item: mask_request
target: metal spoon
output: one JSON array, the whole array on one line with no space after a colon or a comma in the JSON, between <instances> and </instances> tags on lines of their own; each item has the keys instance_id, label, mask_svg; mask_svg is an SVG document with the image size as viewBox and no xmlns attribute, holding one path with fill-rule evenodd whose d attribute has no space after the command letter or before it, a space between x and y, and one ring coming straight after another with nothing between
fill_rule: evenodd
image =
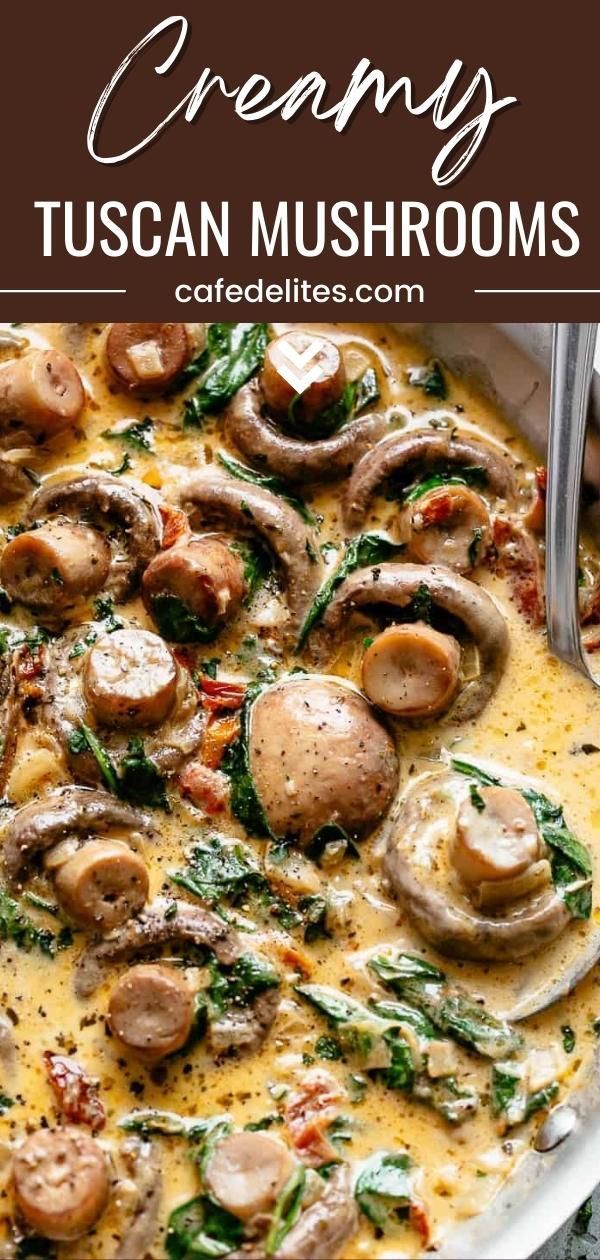
<instances>
[{"instance_id":1,"label":"metal spoon","mask_svg":"<svg viewBox=\"0 0 600 1260\"><path fill-rule=\"evenodd\" d=\"M549 649L552 653L571 664L595 682L582 649L579 619L577 573L580 497L588 407L598 324L588 323L556 323L553 332L552 370L548 450L548 471L546 521L546 600Z\"/></svg>"}]
</instances>

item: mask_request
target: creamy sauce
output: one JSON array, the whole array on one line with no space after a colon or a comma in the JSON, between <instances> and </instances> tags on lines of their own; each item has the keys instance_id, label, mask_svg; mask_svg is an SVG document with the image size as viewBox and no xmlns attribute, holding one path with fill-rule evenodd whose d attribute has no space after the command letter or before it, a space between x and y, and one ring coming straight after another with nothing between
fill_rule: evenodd
<instances>
[{"instance_id":1,"label":"creamy sauce","mask_svg":"<svg viewBox=\"0 0 600 1260\"><path fill-rule=\"evenodd\" d=\"M125 1053L106 1032L108 992L125 967L111 968L105 984L87 1002L74 999L72 983L73 962L85 942L82 933L52 960L2 944L2 1008L13 1022L19 1060L12 1074L6 1070L0 1085L16 1102L0 1120L6 1161L0 1210L6 1246L11 1236L10 1148L41 1123L52 1126L58 1117L42 1064L43 1050L70 1052L98 1081L109 1120L99 1139L109 1152L122 1142L119 1120L136 1106L166 1108L194 1118L227 1112L241 1127L277 1110L271 1088L301 1082L325 1022L293 996L298 974L284 959L290 938L275 930L253 932L252 943L272 958L285 977L284 1003L274 1030L260 1053L216 1065L200 1044L150 1072ZM459 730L445 723L398 729L402 783L433 766L444 747L464 757L482 756L542 784L551 799L562 801L571 829L590 846L597 866L600 829L600 798L594 758L577 751L583 744L600 746L600 696L584 679L548 655L543 632L528 625L514 605L507 584L481 565L475 577L497 599L511 630L510 660L497 691L478 719ZM539 1117L505 1135L484 1104L476 1117L453 1129L428 1107L372 1081L359 1104L344 1103L342 1112L351 1119L351 1140L343 1154L355 1162L378 1150L407 1149L420 1170L418 1187L431 1219L431 1245L439 1245L453 1224L484 1209L530 1147ZM108 388L101 327L37 324L20 330L34 344L62 349L76 362L90 397L79 429L28 455L27 463L42 478L116 469L126 448L101 436L118 422L153 417L154 452L130 451L131 467L126 475L169 497L183 470L209 463L226 444L219 421L182 432L182 395L145 404ZM314 326L341 344L350 376L372 364L378 370L383 406L397 405L408 427L444 418L507 445L519 464L522 501L531 493L535 458L491 403L466 380L450 376L447 402L431 406L422 389L409 385L406 370L427 363L427 351L384 325ZM378 946L423 948L404 913L381 883L376 835L362 844L362 863L347 862L329 877L331 887L354 894L346 922L331 940L301 946L310 981L338 986L364 1001L373 988L365 963ZM560 1100L586 1080L596 1041L592 1025L600 1013L599 981L591 974L572 997L526 1023L528 1047L562 1046L562 1025L571 1025L576 1047L566 1060ZM555 944L519 964L439 963L493 1009L508 1010L519 991L561 971L566 950L590 929L575 922ZM183 865L183 847L206 830L247 838L237 823L218 819L215 827L173 790L174 813L156 815L161 840L145 846L152 894L174 891L167 874ZM34 724L22 735L6 794L17 806L71 778L56 747ZM282 666L270 649L268 633L252 625L260 600L203 654L220 658L222 674L247 682L261 659ZM157 1137L164 1169L164 1195L154 1256L162 1256L168 1213L198 1192L197 1176L181 1138ZM395 1237L377 1238L365 1219L344 1252L345 1259L417 1256L422 1248L418 1234L406 1224ZM94 1232L74 1243L58 1245L63 1260L110 1260L121 1211L114 1199ZM306 502L323 517L318 541L339 547L345 535L340 513L341 484L303 493ZM331 670L356 682L364 628L348 636L347 645ZM387 527L397 508L378 498L366 528ZM120 616L148 629L154 628L139 599L118 610ZM470 1080L485 1092L489 1065L470 1059ZM19 521L23 505L18 502L0 510L1 529ZM324 1064L346 1088L352 1064L333 1062ZM599 884L594 884L592 923L600 921ZM32 624L17 609L3 624ZM28 887L53 900L40 876ZM55 926L45 915L27 907L41 925ZM329 551L325 562L335 565L340 552ZM260 841L248 840L259 855L265 848Z\"/></svg>"}]
</instances>

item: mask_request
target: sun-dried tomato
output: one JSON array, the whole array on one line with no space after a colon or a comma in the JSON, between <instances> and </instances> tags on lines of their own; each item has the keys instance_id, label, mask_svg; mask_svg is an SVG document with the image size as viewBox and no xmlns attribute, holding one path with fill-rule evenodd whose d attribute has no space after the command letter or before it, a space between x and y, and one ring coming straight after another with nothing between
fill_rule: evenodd
<instances>
[{"instance_id":1,"label":"sun-dried tomato","mask_svg":"<svg viewBox=\"0 0 600 1260\"><path fill-rule=\"evenodd\" d=\"M97 1082L92 1079L75 1059L47 1051L43 1055L46 1072L61 1111L68 1120L74 1123L87 1125L95 1132L103 1128L106 1122L105 1109L99 1096Z\"/></svg>"}]
</instances>

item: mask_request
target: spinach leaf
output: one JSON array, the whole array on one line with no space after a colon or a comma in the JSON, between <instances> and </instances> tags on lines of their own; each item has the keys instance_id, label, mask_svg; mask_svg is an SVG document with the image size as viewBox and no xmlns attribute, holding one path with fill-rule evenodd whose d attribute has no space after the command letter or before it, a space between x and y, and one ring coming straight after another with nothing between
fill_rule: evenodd
<instances>
[{"instance_id":1,"label":"spinach leaf","mask_svg":"<svg viewBox=\"0 0 600 1260\"><path fill-rule=\"evenodd\" d=\"M327 925L328 905L326 898L318 893L302 896L298 903L298 909L303 917L304 925L304 939L306 943L311 943L320 938L331 938L332 934Z\"/></svg>"},{"instance_id":2,"label":"spinach leaf","mask_svg":"<svg viewBox=\"0 0 600 1260\"><path fill-rule=\"evenodd\" d=\"M245 606L249 606L256 592L267 580L271 572L271 563L264 549L259 546L248 542L237 541L231 543L229 549L240 556L243 566L243 574L246 587Z\"/></svg>"},{"instance_id":3,"label":"spinach leaf","mask_svg":"<svg viewBox=\"0 0 600 1260\"><path fill-rule=\"evenodd\" d=\"M231 780L231 810L250 834L276 839L270 828L251 773L249 757L249 725L252 706L262 689L261 684L253 684L248 687L241 713L241 726L240 735L236 741L227 748L222 763L222 769Z\"/></svg>"},{"instance_id":4,"label":"spinach leaf","mask_svg":"<svg viewBox=\"0 0 600 1260\"><path fill-rule=\"evenodd\" d=\"M4 1115L6 1112L8 1110L14 1106L14 1100L2 1091L0 1091L0 1115Z\"/></svg>"},{"instance_id":5,"label":"spinach leaf","mask_svg":"<svg viewBox=\"0 0 600 1260\"><path fill-rule=\"evenodd\" d=\"M199 1195L171 1212L168 1222L165 1246L169 1260L194 1260L198 1257L219 1257L228 1255L242 1244L244 1237L244 1229L239 1219L218 1205L205 1195Z\"/></svg>"},{"instance_id":6,"label":"spinach leaf","mask_svg":"<svg viewBox=\"0 0 600 1260\"><path fill-rule=\"evenodd\" d=\"M118 477L123 475L131 470L132 464L130 453L125 451L120 465L115 468L108 470L110 475Z\"/></svg>"},{"instance_id":7,"label":"spinach leaf","mask_svg":"<svg viewBox=\"0 0 600 1260\"><path fill-rule=\"evenodd\" d=\"M275 475L257 472L223 451L219 451L216 456L222 466L236 479L262 487L281 498L294 508L305 522L312 525L317 525L316 518L303 500L291 494L288 487L284 481Z\"/></svg>"},{"instance_id":8,"label":"spinach leaf","mask_svg":"<svg viewBox=\"0 0 600 1260\"><path fill-rule=\"evenodd\" d=\"M532 789L518 787L517 789L530 806L543 839L552 852L551 867L554 886L575 919L589 919L592 907L592 861L587 847L574 836L565 821L563 807L552 803L544 794ZM484 785L501 785L501 780L471 763L453 758L451 764L453 769Z\"/></svg>"},{"instance_id":9,"label":"spinach leaf","mask_svg":"<svg viewBox=\"0 0 600 1260\"><path fill-rule=\"evenodd\" d=\"M217 1128L222 1133L223 1129L232 1130L231 1121L227 1115L206 1118L186 1117L178 1113L155 1108L137 1109L123 1117L119 1122L119 1127L128 1132L136 1132L146 1135L181 1136L197 1141L207 1136Z\"/></svg>"},{"instance_id":10,"label":"spinach leaf","mask_svg":"<svg viewBox=\"0 0 600 1260\"><path fill-rule=\"evenodd\" d=\"M220 356L207 370L196 393L186 401L184 408L184 426L199 427L206 415L220 412L235 394L254 374L262 364L268 339L266 323L248 324L220 325L218 333L213 333L209 344L211 350L216 349Z\"/></svg>"},{"instance_id":11,"label":"spinach leaf","mask_svg":"<svg viewBox=\"0 0 600 1260\"><path fill-rule=\"evenodd\" d=\"M96 598L94 602L94 606L96 618L104 623L102 628L105 633L112 633L123 628L124 623L114 614L114 602L111 596L104 595Z\"/></svg>"},{"instance_id":12,"label":"spinach leaf","mask_svg":"<svg viewBox=\"0 0 600 1260\"><path fill-rule=\"evenodd\" d=\"M302 1163L298 1163L280 1194L273 1209L270 1227L265 1242L265 1256L271 1256L275 1254L299 1217L306 1184L306 1168Z\"/></svg>"},{"instance_id":13,"label":"spinach leaf","mask_svg":"<svg viewBox=\"0 0 600 1260\"><path fill-rule=\"evenodd\" d=\"M69 739L69 749L72 754L79 755L89 751L95 760L105 785L112 794L136 804L141 804L170 812L170 805L166 791L164 779L153 761L146 756L143 740L134 736L129 741L127 753L122 757L118 772L108 751L90 727L83 723L73 730Z\"/></svg>"},{"instance_id":14,"label":"spinach leaf","mask_svg":"<svg viewBox=\"0 0 600 1260\"><path fill-rule=\"evenodd\" d=\"M182 599L169 592L151 596L151 605L152 615L162 636L169 641L177 643L211 643L219 633L219 627L207 626L193 613Z\"/></svg>"},{"instance_id":15,"label":"spinach leaf","mask_svg":"<svg viewBox=\"0 0 600 1260\"><path fill-rule=\"evenodd\" d=\"M196 896L211 906L221 907L224 901L234 906L247 899L252 899L254 908L262 909L269 918L275 917L287 931L305 923L305 940L313 939L319 934L315 907L307 904L312 898L301 899L296 909L273 891L269 881L257 865L252 851L240 843L228 844L217 836L211 836L206 843L194 845L185 869L168 873L171 881Z\"/></svg>"},{"instance_id":16,"label":"spinach leaf","mask_svg":"<svg viewBox=\"0 0 600 1260\"><path fill-rule=\"evenodd\" d=\"M475 1114L479 1105L479 1096L476 1090L468 1085L460 1085L453 1076L432 1080L422 1073L415 1082L414 1094L419 1100L427 1103L442 1116L450 1124L460 1124Z\"/></svg>"},{"instance_id":17,"label":"spinach leaf","mask_svg":"<svg viewBox=\"0 0 600 1260\"><path fill-rule=\"evenodd\" d=\"M351 540L347 545L343 556L333 573L326 579L317 593L301 629L297 645L297 651L303 647L310 632L323 616L337 589L348 576L359 568L372 566L390 560L402 550L402 545L395 544L384 536L376 534L363 534Z\"/></svg>"},{"instance_id":18,"label":"spinach leaf","mask_svg":"<svg viewBox=\"0 0 600 1260\"><path fill-rule=\"evenodd\" d=\"M136 450L147 452L153 450L153 435L154 425L151 417L147 416L142 420L134 423L124 428L109 429L102 432L100 436L106 440L117 440Z\"/></svg>"},{"instance_id":19,"label":"spinach leaf","mask_svg":"<svg viewBox=\"0 0 600 1260\"><path fill-rule=\"evenodd\" d=\"M406 1152L376 1153L364 1165L357 1179L354 1192L358 1208L376 1228L384 1233L392 1232L399 1223L406 1220L413 1198L411 1173L412 1163Z\"/></svg>"},{"instance_id":20,"label":"spinach leaf","mask_svg":"<svg viewBox=\"0 0 600 1260\"><path fill-rule=\"evenodd\" d=\"M335 1031L342 1052L354 1056L368 1069L370 1060L375 1057L378 1066L375 1070L382 1072L382 1079L392 1088L411 1088L415 1070L409 1046L402 1037L400 1029L354 999L328 986L316 984L296 986L296 992L314 1006L320 1013L325 1015ZM387 1058L389 1066L381 1067ZM382 1043L386 1044L382 1055Z\"/></svg>"},{"instance_id":21,"label":"spinach leaf","mask_svg":"<svg viewBox=\"0 0 600 1260\"><path fill-rule=\"evenodd\" d=\"M279 987L280 978L277 972L263 959L251 953L246 953L240 957L232 967L228 968L214 964L211 969L212 981L207 992L214 1014L221 1015L232 1005L243 1007L253 1002L256 997L267 990Z\"/></svg>"},{"instance_id":22,"label":"spinach leaf","mask_svg":"<svg viewBox=\"0 0 600 1260\"><path fill-rule=\"evenodd\" d=\"M414 502L435 489L449 485L458 485L484 487L487 483L487 474L485 468L478 466L465 466L458 472L454 471L455 465L450 465L445 469L441 470L402 489L399 496L405 504Z\"/></svg>"},{"instance_id":23,"label":"spinach leaf","mask_svg":"<svg viewBox=\"0 0 600 1260\"><path fill-rule=\"evenodd\" d=\"M502 1115L507 1127L513 1127L530 1119L535 1113L550 1106L559 1092L558 1082L552 1082L548 1086L530 1093L526 1089L522 1073L517 1066L495 1063L492 1069L491 1090L491 1112L496 1116Z\"/></svg>"},{"instance_id":24,"label":"spinach leaf","mask_svg":"<svg viewBox=\"0 0 600 1260\"><path fill-rule=\"evenodd\" d=\"M440 362L433 358L426 367L419 367L409 370L408 375L409 384L422 389L426 396L433 397L443 401L447 398L448 391L446 382Z\"/></svg>"},{"instance_id":25,"label":"spinach leaf","mask_svg":"<svg viewBox=\"0 0 600 1260\"><path fill-rule=\"evenodd\" d=\"M381 955L372 959L368 965L383 983L405 1000L418 1007L440 1031L484 1056L495 1059L514 1053L522 1044L522 1039L507 1022L496 1018L461 989L448 983L445 974L419 957L402 953L393 958Z\"/></svg>"},{"instance_id":26,"label":"spinach leaf","mask_svg":"<svg viewBox=\"0 0 600 1260\"><path fill-rule=\"evenodd\" d=\"M125 799L133 803L161 809L171 813L171 807L167 793L164 778L153 761L145 753L143 739L134 736L129 740L127 752L120 762L119 794Z\"/></svg>"},{"instance_id":27,"label":"spinach leaf","mask_svg":"<svg viewBox=\"0 0 600 1260\"><path fill-rule=\"evenodd\" d=\"M316 1057L324 1060L333 1061L340 1060L343 1056L343 1049L338 1039L325 1035L321 1035L317 1040L315 1044L314 1050Z\"/></svg>"},{"instance_id":28,"label":"spinach leaf","mask_svg":"<svg viewBox=\"0 0 600 1260\"><path fill-rule=\"evenodd\" d=\"M576 1037L573 1029L570 1025L566 1024L561 1027L563 1047L566 1054L571 1054L575 1048L576 1042Z\"/></svg>"},{"instance_id":29,"label":"spinach leaf","mask_svg":"<svg viewBox=\"0 0 600 1260\"><path fill-rule=\"evenodd\" d=\"M343 857L348 857L354 860L360 860L360 853L348 834L338 823L330 822L322 825L315 834L306 848L306 855L320 867L325 856L332 865L334 861L341 861Z\"/></svg>"},{"instance_id":30,"label":"spinach leaf","mask_svg":"<svg viewBox=\"0 0 600 1260\"><path fill-rule=\"evenodd\" d=\"M295 395L288 409L286 426L292 434L305 437L308 430L312 439L324 439L330 436L367 406L377 401L380 395L376 372L373 368L368 368L361 377L346 384L339 399L323 410L311 420L309 426L303 423L303 394Z\"/></svg>"},{"instance_id":31,"label":"spinach leaf","mask_svg":"<svg viewBox=\"0 0 600 1260\"><path fill-rule=\"evenodd\" d=\"M13 942L17 947L26 951L36 948L50 957L54 954L56 946L56 939L53 932L38 927L17 901L10 897L4 889L0 889L0 940Z\"/></svg>"}]
</instances>

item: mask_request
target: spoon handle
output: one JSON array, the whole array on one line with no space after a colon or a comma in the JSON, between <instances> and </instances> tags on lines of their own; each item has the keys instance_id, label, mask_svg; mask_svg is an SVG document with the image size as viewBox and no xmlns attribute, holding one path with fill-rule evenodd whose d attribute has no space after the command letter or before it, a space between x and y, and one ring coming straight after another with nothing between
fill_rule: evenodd
<instances>
[{"instance_id":1,"label":"spoon handle","mask_svg":"<svg viewBox=\"0 0 600 1260\"><path fill-rule=\"evenodd\" d=\"M598 325L589 323L555 323L553 334L552 375L548 448L548 473L546 519L546 597L549 651L591 677L581 644L578 599L578 546L581 485L587 417L597 330Z\"/></svg>"}]
</instances>

